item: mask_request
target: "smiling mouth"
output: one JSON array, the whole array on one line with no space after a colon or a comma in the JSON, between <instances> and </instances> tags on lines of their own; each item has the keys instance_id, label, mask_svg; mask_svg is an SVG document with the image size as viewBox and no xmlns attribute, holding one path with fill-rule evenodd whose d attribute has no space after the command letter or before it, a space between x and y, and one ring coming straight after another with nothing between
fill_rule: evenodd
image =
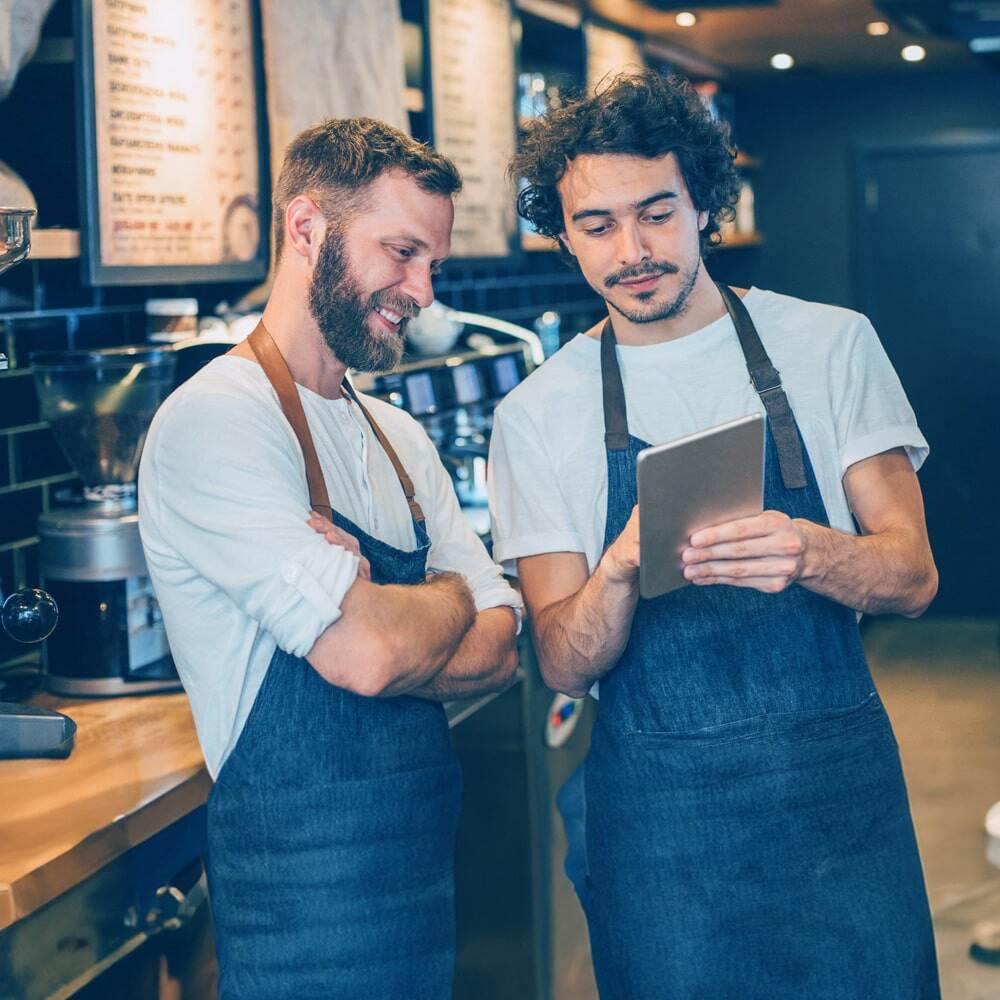
<instances>
[{"instance_id":1,"label":"smiling mouth","mask_svg":"<svg viewBox=\"0 0 1000 1000\"><path fill-rule=\"evenodd\" d=\"M403 315L385 307L376 307L372 310L392 332L399 332L405 319Z\"/></svg>"}]
</instances>

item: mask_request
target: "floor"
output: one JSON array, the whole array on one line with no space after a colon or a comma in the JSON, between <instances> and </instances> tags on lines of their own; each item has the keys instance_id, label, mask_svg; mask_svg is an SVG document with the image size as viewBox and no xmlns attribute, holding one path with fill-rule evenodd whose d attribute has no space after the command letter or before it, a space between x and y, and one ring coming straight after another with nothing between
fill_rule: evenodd
<instances>
[{"instance_id":1,"label":"floor","mask_svg":"<svg viewBox=\"0 0 1000 1000\"><path fill-rule=\"evenodd\" d=\"M983 821L988 808L1000 798L1000 623L995 620L927 618L915 621L891 618L869 620L864 630L864 639L874 677L893 721L904 765L935 924L943 1000L1000 1000L1000 967L977 963L968 954L973 924L984 919L1000 920L1000 869L987 862ZM586 947L579 943L564 953L563 981L553 984L557 999L587 1000L596 997Z\"/></svg>"},{"instance_id":2,"label":"floor","mask_svg":"<svg viewBox=\"0 0 1000 1000\"><path fill-rule=\"evenodd\" d=\"M893 722L902 756L935 924L943 1000L1000 1000L1000 966L983 965L968 957L972 926L981 919L1000 920L1000 869L987 862L983 822L987 809L1000 798L1000 624L995 620L930 618L913 622L897 619L875 620L865 629L865 643L874 676Z\"/></svg>"}]
</instances>

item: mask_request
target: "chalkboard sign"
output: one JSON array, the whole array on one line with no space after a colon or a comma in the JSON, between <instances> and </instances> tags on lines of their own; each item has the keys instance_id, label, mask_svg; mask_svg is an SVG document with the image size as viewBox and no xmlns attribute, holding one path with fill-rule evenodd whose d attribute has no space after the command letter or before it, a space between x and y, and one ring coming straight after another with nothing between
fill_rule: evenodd
<instances>
[{"instance_id":1,"label":"chalkboard sign","mask_svg":"<svg viewBox=\"0 0 1000 1000\"><path fill-rule=\"evenodd\" d=\"M254 0L77 0L79 127L81 175L81 239L85 280L95 285L198 282L263 278L267 269L269 203L263 129L259 12Z\"/></svg>"}]
</instances>

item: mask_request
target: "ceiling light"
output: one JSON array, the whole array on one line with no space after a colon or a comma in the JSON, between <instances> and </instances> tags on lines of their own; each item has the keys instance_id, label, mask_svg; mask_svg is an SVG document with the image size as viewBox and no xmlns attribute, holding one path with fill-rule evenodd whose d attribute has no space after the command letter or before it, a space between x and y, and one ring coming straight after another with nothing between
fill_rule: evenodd
<instances>
[{"instance_id":1,"label":"ceiling light","mask_svg":"<svg viewBox=\"0 0 1000 1000\"><path fill-rule=\"evenodd\" d=\"M905 46L901 51L901 55L904 60L910 62L918 62L923 60L926 55L926 50L920 45L913 44Z\"/></svg>"},{"instance_id":2,"label":"ceiling light","mask_svg":"<svg viewBox=\"0 0 1000 1000\"><path fill-rule=\"evenodd\" d=\"M693 27L697 22L697 17L693 12L683 11L676 14L675 21L678 26L686 28Z\"/></svg>"},{"instance_id":3,"label":"ceiling light","mask_svg":"<svg viewBox=\"0 0 1000 1000\"><path fill-rule=\"evenodd\" d=\"M972 52L978 54L991 53L1000 51L1000 37L978 37L970 40L969 47Z\"/></svg>"},{"instance_id":4,"label":"ceiling light","mask_svg":"<svg viewBox=\"0 0 1000 1000\"><path fill-rule=\"evenodd\" d=\"M772 56L770 60L770 64L774 69L781 70L787 70L793 67L794 63L794 59L790 54L784 53L777 53Z\"/></svg>"},{"instance_id":5,"label":"ceiling light","mask_svg":"<svg viewBox=\"0 0 1000 1000\"><path fill-rule=\"evenodd\" d=\"M888 22L882 21L871 21L866 26L866 31L871 36L886 36L890 31L890 26Z\"/></svg>"}]
</instances>

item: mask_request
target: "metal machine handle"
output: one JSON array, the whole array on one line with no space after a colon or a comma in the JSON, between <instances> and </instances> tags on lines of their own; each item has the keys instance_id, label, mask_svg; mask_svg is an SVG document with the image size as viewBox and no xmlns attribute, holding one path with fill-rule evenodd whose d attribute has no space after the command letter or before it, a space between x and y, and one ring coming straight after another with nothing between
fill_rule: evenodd
<instances>
[{"instance_id":1,"label":"metal machine handle","mask_svg":"<svg viewBox=\"0 0 1000 1000\"><path fill-rule=\"evenodd\" d=\"M14 641L25 643L37 643L47 638L55 628L58 620L59 612L56 602L47 592L38 588L22 588L15 591L5 600L0 590L0 625Z\"/></svg>"}]
</instances>

